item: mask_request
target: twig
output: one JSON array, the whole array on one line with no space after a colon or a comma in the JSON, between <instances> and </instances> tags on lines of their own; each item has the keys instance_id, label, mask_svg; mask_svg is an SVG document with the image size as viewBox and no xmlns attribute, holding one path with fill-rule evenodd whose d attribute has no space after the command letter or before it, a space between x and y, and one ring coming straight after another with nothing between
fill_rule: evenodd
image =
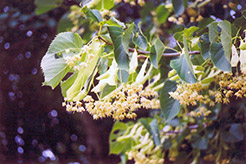
<instances>
[{"instance_id":1,"label":"twig","mask_svg":"<svg viewBox=\"0 0 246 164\"><path fill-rule=\"evenodd\" d=\"M184 130L181 130L177 131L161 131L164 133L168 135L177 134L184 132L182 131ZM194 129L196 129L200 126L198 125L192 125L190 126L187 127L191 130ZM204 123L203 126L205 128L208 126Z\"/></svg>"},{"instance_id":2,"label":"twig","mask_svg":"<svg viewBox=\"0 0 246 164\"><path fill-rule=\"evenodd\" d=\"M180 56L180 53L176 52L178 53L163 53L162 56L167 57L175 57ZM107 41L101 37L99 35L98 39L102 41L111 46L113 46L113 43ZM147 51L140 50L139 49L137 50L138 54L145 54L143 55L147 54L151 54L149 53L151 52ZM196 55L201 53L198 51L192 51L188 53L191 55ZM129 51L132 52L136 51L135 50L134 48L130 48L129 46ZM146 58L146 56L138 56L138 58Z\"/></svg>"}]
</instances>

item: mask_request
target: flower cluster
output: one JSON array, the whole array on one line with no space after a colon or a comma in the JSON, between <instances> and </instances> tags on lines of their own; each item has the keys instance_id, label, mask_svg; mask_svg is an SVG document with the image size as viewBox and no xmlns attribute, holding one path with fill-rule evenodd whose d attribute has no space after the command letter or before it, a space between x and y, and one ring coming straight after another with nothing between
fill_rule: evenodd
<instances>
[{"instance_id":1,"label":"flower cluster","mask_svg":"<svg viewBox=\"0 0 246 164\"><path fill-rule=\"evenodd\" d=\"M91 48L87 45L84 45L81 49L81 53L77 54L78 55L64 57L64 59L67 65L71 67L75 71L80 71L78 70L83 69L87 67L89 62L90 62L90 61L94 56L94 55L90 53ZM84 55L82 54L87 54L88 61L87 59L86 62L81 62L81 55ZM66 51L67 55L70 51L68 48Z\"/></svg>"},{"instance_id":2,"label":"flower cluster","mask_svg":"<svg viewBox=\"0 0 246 164\"><path fill-rule=\"evenodd\" d=\"M135 0L114 0L115 3L119 3L123 1L126 3L130 3L130 5L135 6L136 4ZM137 3L138 5L143 6L144 6L145 2L144 0L138 0Z\"/></svg>"},{"instance_id":3,"label":"flower cluster","mask_svg":"<svg viewBox=\"0 0 246 164\"><path fill-rule=\"evenodd\" d=\"M207 116L212 112L206 108L202 106L202 107L199 108L198 111L192 111L190 112L190 116L197 117L201 117L202 115L206 117Z\"/></svg>"},{"instance_id":4,"label":"flower cluster","mask_svg":"<svg viewBox=\"0 0 246 164\"><path fill-rule=\"evenodd\" d=\"M219 87L219 91L214 92L213 94L215 97L215 101L219 103L222 103L227 104L230 102L230 98L232 97L241 98L246 97L246 79L245 75L241 74L242 75L236 75L234 76L230 73L224 73L217 77L219 79L217 80L220 88Z\"/></svg>"},{"instance_id":5,"label":"flower cluster","mask_svg":"<svg viewBox=\"0 0 246 164\"><path fill-rule=\"evenodd\" d=\"M208 88L204 86L200 83L196 83L192 84L184 83L186 84L179 84L177 87L176 91L172 92L169 92L170 96L175 99L179 100L181 105L187 105L185 106L192 105L194 106L197 105L197 102L200 102L204 104L210 104L208 105L213 106L215 105L213 101L206 95L204 96L200 94L201 91L206 89Z\"/></svg>"},{"instance_id":6,"label":"flower cluster","mask_svg":"<svg viewBox=\"0 0 246 164\"><path fill-rule=\"evenodd\" d=\"M107 117L111 117L116 120L122 120L125 118L130 118L128 119L136 118L136 113L133 113L137 110L141 108L152 109L159 109L160 107L160 103L158 97L158 92L154 91L147 87L143 89L143 85L129 84L123 84L118 88L102 99L98 100L94 100L90 95L88 95L83 99L84 105L84 107L81 106L82 102L75 102L77 103L71 102L64 102L63 105L67 107L67 111L72 111L81 112L85 111L85 109L92 115L94 119L104 118Z\"/></svg>"}]
</instances>

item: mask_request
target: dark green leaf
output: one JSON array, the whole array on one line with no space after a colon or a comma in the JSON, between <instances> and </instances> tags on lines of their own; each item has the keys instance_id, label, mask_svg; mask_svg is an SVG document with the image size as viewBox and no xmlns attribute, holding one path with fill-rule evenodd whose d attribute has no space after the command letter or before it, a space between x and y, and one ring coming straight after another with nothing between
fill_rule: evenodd
<instances>
[{"instance_id":1,"label":"dark green leaf","mask_svg":"<svg viewBox=\"0 0 246 164\"><path fill-rule=\"evenodd\" d=\"M202 136L204 137L199 137L201 136L197 137L197 141L196 139L192 144L192 147L195 148L200 149L198 150L203 150L207 149L208 143L208 139L206 137Z\"/></svg>"},{"instance_id":2,"label":"dark green leaf","mask_svg":"<svg viewBox=\"0 0 246 164\"><path fill-rule=\"evenodd\" d=\"M62 4L63 0L35 0L36 9L35 10L36 14L39 15L43 14L59 6Z\"/></svg>"},{"instance_id":3,"label":"dark green leaf","mask_svg":"<svg viewBox=\"0 0 246 164\"><path fill-rule=\"evenodd\" d=\"M172 2L175 14L177 15L175 16L181 16L179 15L183 14L184 10L185 10L183 2L183 0L172 0Z\"/></svg>"},{"instance_id":4,"label":"dark green leaf","mask_svg":"<svg viewBox=\"0 0 246 164\"><path fill-rule=\"evenodd\" d=\"M160 60L165 49L165 47L161 40L158 38L157 38L154 44L154 45L151 46L150 54L150 58L151 62L156 69L158 68L158 64Z\"/></svg>"},{"instance_id":5,"label":"dark green leaf","mask_svg":"<svg viewBox=\"0 0 246 164\"><path fill-rule=\"evenodd\" d=\"M165 23L170 13L166 7L165 8L165 4L162 4L158 6L156 10L157 18L159 24Z\"/></svg>"},{"instance_id":6,"label":"dark green leaf","mask_svg":"<svg viewBox=\"0 0 246 164\"><path fill-rule=\"evenodd\" d=\"M208 34L206 33L207 34L203 34L200 38L200 40L199 45L201 54L205 60L210 57L209 54L209 50L210 44Z\"/></svg>"},{"instance_id":7,"label":"dark green leaf","mask_svg":"<svg viewBox=\"0 0 246 164\"><path fill-rule=\"evenodd\" d=\"M217 22L213 22L208 25L209 31L209 39L210 43L214 43L215 42L216 44L218 37L218 29Z\"/></svg>"},{"instance_id":8,"label":"dark green leaf","mask_svg":"<svg viewBox=\"0 0 246 164\"><path fill-rule=\"evenodd\" d=\"M122 43L124 48L127 53L128 53L129 46L130 40L132 33L133 29L135 25L134 23L130 24L129 26L123 34L122 39Z\"/></svg>"},{"instance_id":9,"label":"dark green leaf","mask_svg":"<svg viewBox=\"0 0 246 164\"><path fill-rule=\"evenodd\" d=\"M183 31L179 31L181 32L177 32L172 36L178 41L183 42L183 33L184 35Z\"/></svg>"},{"instance_id":10,"label":"dark green leaf","mask_svg":"<svg viewBox=\"0 0 246 164\"><path fill-rule=\"evenodd\" d=\"M245 29L246 27L246 18L245 18L242 16L238 18L233 22L234 25L240 28Z\"/></svg>"},{"instance_id":11,"label":"dark green leaf","mask_svg":"<svg viewBox=\"0 0 246 164\"><path fill-rule=\"evenodd\" d=\"M232 143L242 141L244 137L243 130L241 124L237 123L233 124L232 124L229 131L228 132L227 128L223 129L221 133L221 139L225 141L225 142L229 142Z\"/></svg>"},{"instance_id":12,"label":"dark green leaf","mask_svg":"<svg viewBox=\"0 0 246 164\"><path fill-rule=\"evenodd\" d=\"M119 79L122 83L127 83L128 81L129 75L128 71L119 69L117 74L119 75L117 75Z\"/></svg>"},{"instance_id":13,"label":"dark green leaf","mask_svg":"<svg viewBox=\"0 0 246 164\"><path fill-rule=\"evenodd\" d=\"M141 49L144 50L146 50L148 46L147 39L142 32L141 29L140 25L139 24L139 29L135 34L133 37L133 43Z\"/></svg>"},{"instance_id":14,"label":"dark green leaf","mask_svg":"<svg viewBox=\"0 0 246 164\"><path fill-rule=\"evenodd\" d=\"M177 59L171 61L170 66L177 71L177 73L181 79L188 83L193 83L197 82L197 81L194 75L193 75L191 70L186 59L184 54L182 55Z\"/></svg>"},{"instance_id":15,"label":"dark green leaf","mask_svg":"<svg viewBox=\"0 0 246 164\"><path fill-rule=\"evenodd\" d=\"M138 121L140 121L152 136L154 142L156 146L161 145L160 136L158 124L158 121L155 119L150 122L150 120L148 119L141 119Z\"/></svg>"},{"instance_id":16,"label":"dark green leaf","mask_svg":"<svg viewBox=\"0 0 246 164\"><path fill-rule=\"evenodd\" d=\"M103 89L103 90L100 94L100 98L103 98L104 97L116 89L116 86L112 86L107 84L106 85Z\"/></svg>"},{"instance_id":17,"label":"dark green leaf","mask_svg":"<svg viewBox=\"0 0 246 164\"><path fill-rule=\"evenodd\" d=\"M222 70L223 71L229 71L229 72L231 71L231 67L230 63L226 58L224 54L224 52L223 47L221 43L212 43L210 46L210 56L212 61L218 69Z\"/></svg>"},{"instance_id":18,"label":"dark green leaf","mask_svg":"<svg viewBox=\"0 0 246 164\"><path fill-rule=\"evenodd\" d=\"M57 28L57 33L64 32L68 31L69 30L74 26L72 22L68 17L68 16L70 13L71 12L67 12L67 13L63 15L61 19L59 21Z\"/></svg>"},{"instance_id":19,"label":"dark green leaf","mask_svg":"<svg viewBox=\"0 0 246 164\"><path fill-rule=\"evenodd\" d=\"M110 150L109 154L120 154L123 150L127 148L128 145L129 147L129 142L130 144L132 139L130 138L127 140L121 141L117 141L117 138L122 135L123 135L125 131L128 127L128 125L124 123L118 121L116 122L115 122L113 127L110 133L110 137L109 141L110 145Z\"/></svg>"},{"instance_id":20,"label":"dark green leaf","mask_svg":"<svg viewBox=\"0 0 246 164\"><path fill-rule=\"evenodd\" d=\"M177 85L175 81L166 81L162 89L161 90L160 97L160 101L161 111L166 121L168 121L175 117L179 112L180 110L180 105L179 101L174 99L170 97L169 92L174 92L176 89L176 85Z\"/></svg>"},{"instance_id":21,"label":"dark green leaf","mask_svg":"<svg viewBox=\"0 0 246 164\"><path fill-rule=\"evenodd\" d=\"M192 26L187 29L183 29L185 30L183 31L184 35L186 38L190 38L193 34L193 33L199 29L199 28L195 26Z\"/></svg>"},{"instance_id":22,"label":"dark green leaf","mask_svg":"<svg viewBox=\"0 0 246 164\"><path fill-rule=\"evenodd\" d=\"M151 132L150 132L154 141L154 142L156 146L161 145L160 136L158 124L158 122L155 118L150 124Z\"/></svg>"},{"instance_id":23,"label":"dark green leaf","mask_svg":"<svg viewBox=\"0 0 246 164\"><path fill-rule=\"evenodd\" d=\"M106 25L111 26L125 27L125 24L124 23L119 21L119 20L114 17L111 17L106 23Z\"/></svg>"},{"instance_id":24,"label":"dark green leaf","mask_svg":"<svg viewBox=\"0 0 246 164\"><path fill-rule=\"evenodd\" d=\"M72 85L77 77L78 73L74 73L74 74L70 76L67 80L61 82L61 90L63 97L66 97L68 95L66 93L67 91Z\"/></svg>"},{"instance_id":25,"label":"dark green leaf","mask_svg":"<svg viewBox=\"0 0 246 164\"><path fill-rule=\"evenodd\" d=\"M225 57L226 57L228 61L230 61L231 51L232 44L231 33L231 23L228 21L225 20L220 22L219 21L218 26L222 29L221 32L221 42L223 46L224 50Z\"/></svg>"},{"instance_id":26,"label":"dark green leaf","mask_svg":"<svg viewBox=\"0 0 246 164\"><path fill-rule=\"evenodd\" d=\"M91 19L96 22L101 22L103 19L99 11L95 9L90 9L86 7L88 6L84 6L82 9L82 11L87 15L85 16L89 19Z\"/></svg>"},{"instance_id":27,"label":"dark green leaf","mask_svg":"<svg viewBox=\"0 0 246 164\"><path fill-rule=\"evenodd\" d=\"M108 27L110 35L110 36L114 45L114 51L116 62L117 62L120 69L127 70L129 69L129 60L128 55L124 48L123 43L123 36L122 36L124 32L122 28L115 26L110 26Z\"/></svg>"},{"instance_id":28,"label":"dark green leaf","mask_svg":"<svg viewBox=\"0 0 246 164\"><path fill-rule=\"evenodd\" d=\"M206 27L207 29L207 25L214 21L212 18L205 18L201 20L198 25L199 28L198 33L202 32Z\"/></svg>"}]
</instances>

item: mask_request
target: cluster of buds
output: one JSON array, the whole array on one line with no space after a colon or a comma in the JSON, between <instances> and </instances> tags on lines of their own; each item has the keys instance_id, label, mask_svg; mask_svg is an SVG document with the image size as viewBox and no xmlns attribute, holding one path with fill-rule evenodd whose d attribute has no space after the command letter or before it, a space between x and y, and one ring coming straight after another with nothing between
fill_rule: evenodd
<instances>
[{"instance_id":1,"label":"cluster of buds","mask_svg":"<svg viewBox=\"0 0 246 164\"><path fill-rule=\"evenodd\" d=\"M84 45L81 49L81 53L77 54L78 55L68 56L64 57L64 59L66 63L69 67L73 68L74 71L80 71L78 70L83 69L87 67L89 62L90 62L91 58L92 60L94 56L91 52L90 54L91 49L88 45ZM81 62L81 55L83 54L87 54L87 58L86 62ZM69 54L70 50L70 49L65 50L66 54Z\"/></svg>"},{"instance_id":2,"label":"cluster of buds","mask_svg":"<svg viewBox=\"0 0 246 164\"><path fill-rule=\"evenodd\" d=\"M197 105L197 101L201 102L203 101L204 103L205 98L204 96L199 94L199 93L203 88L202 84L201 83L197 83L191 84L186 83L184 84L179 84L177 87L176 91L173 92L169 92L169 93L171 97L180 101L180 104L185 105Z\"/></svg>"},{"instance_id":3,"label":"cluster of buds","mask_svg":"<svg viewBox=\"0 0 246 164\"><path fill-rule=\"evenodd\" d=\"M106 16L115 17L117 15L115 11L112 11L104 9L104 10L100 12L103 18Z\"/></svg>"},{"instance_id":4,"label":"cluster of buds","mask_svg":"<svg viewBox=\"0 0 246 164\"><path fill-rule=\"evenodd\" d=\"M121 3L123 1L126 3L128 3L132 6L135 6L136 4L135 0L118 0L114 0L115 3ZM137 3L138 5L143 6L145 5L145 1L143 0L138 0Z\"/></svg>"},{"instance_id":5,"label":"cluster of buds","mask_svg":"<svg viewBox=\"0 0 246 164\"><path fill-rule=\"evenodd\" d=\"M241 74L242 75L236 75L234 76L230 73L223 73L216 78L220 79L218 81L218 83L220 87L219 91L216 92L215 97L215 101L219 103L222 103L227 104L230 102L230 98L232 97L241 98L246 97L246 79L245 75Z\"/></svg>"},{"instance_id":6,"label":"cluster of buds","mask_svg":"<svg viewBox=\"0 0 246 164\"><path fill-rule=\"evenodd\" d=\"M190 112L190 116L195 117L201 117L202 115L206 117L211 113L211 111L204 107L201 107L197 110L199 111L192 111Z\"/></svg>"},{"instance_id":7,"label":"cluster of buds","mask_svg":"<svg viewBox=\"0 0 246 164\"><path fill-rule=\"evenodd\" d=\"M141 108L152 109L159 109L160 107L160 103L158 97L158 93L148 88L143 89L142 85L131 84L131 85L127 84L127 85L124 84L117 89L112 92L101 100L95 100L89 95L86 96L83 100L85 108L93 117L95 119L103 118L107 117L111 117L116 120L122 120L125 118L133 119L137 116L134 112ZM78 102L74 103L67 103L63 102L64 106L66 106L68 111L69 111L83 112L84 110L85 109L80 106L76 105L76 106L73 104L78 104ZM76 107L78 107L77 111Z\"/></svg>"}]
</instances>

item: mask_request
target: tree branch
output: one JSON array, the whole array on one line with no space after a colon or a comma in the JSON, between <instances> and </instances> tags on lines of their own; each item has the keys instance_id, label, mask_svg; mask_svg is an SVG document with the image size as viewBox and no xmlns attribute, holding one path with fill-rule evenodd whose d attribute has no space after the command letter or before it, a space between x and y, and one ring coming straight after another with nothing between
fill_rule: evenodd
<instances>
[{"instance_id":1,"label":"tree branch","mask_svg":"<svg viewBox=\"0 0 246 164\"><path fill-rule=\"evenodd\" d=\"M167 57L175 57L180 56L180 53L176 52L178 53L163 53L162 56ZM102 41L111 46L114 46L113 43L107 41L101 37L99 35L98 39ZM140 50L138 48L137 52L140 54L145 54L143 55L147 54L151 54L149 53L151 52L147 51ZM188 53L191 55L196 55L201 53L198 51L192 51ZM134 52L135 50L134 48L130 48L129 46L129 51L132 52ZM138 58L146 58L146 56L138 56Z\"/></svg>"}]
</instances>

